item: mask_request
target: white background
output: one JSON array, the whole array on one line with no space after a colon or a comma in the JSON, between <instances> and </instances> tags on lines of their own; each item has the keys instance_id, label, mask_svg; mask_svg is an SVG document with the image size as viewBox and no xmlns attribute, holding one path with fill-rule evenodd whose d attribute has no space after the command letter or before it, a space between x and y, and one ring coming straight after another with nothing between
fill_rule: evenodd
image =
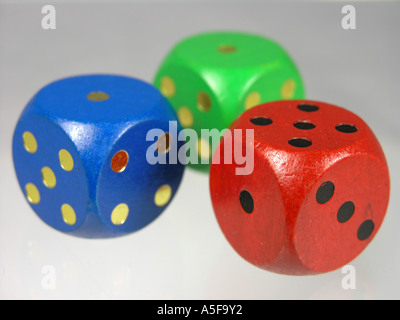
<instances>
[{"instance_id":1,"label":"white background","mask_svg":"<svg viewBox=\"0 0 400 320\"><path fill-rule=\"evenodd\" d=\"M400 4L387 2L371 3L354 2L357 12L357 29L348 31L341 29L341 7L348 3L284 2L236 2L161 2L96 4L92 2L84 4L54 2L57 12L57 30L41 29L41 4L0 4L0 291L0 299L71 299L326 299L398 299L400 283L399 217L400 201L400 145L400 112L398 100L400 67L400 46L398 32L400 28ZM391 199L386 219L374 241L352 264L356 270L356 290L343 290L341 283L344 275L340 269L323 275L300 277L278 275L254 267L238 256L225 239L214 217L208 189L208 176L188 168L176 197L164 213L154 222L138 232L117 239L89 240L66 235L47 226L34 213L26 202L15 177L11 153L12 134L18 118L27 102L42 86L59 78L77 74L102 72L128 75L151 82L159 64L172 45L184 37L207 30L233 30L254 32L277 40L289 51L302 73L309 98L333 103L357 113L368 123L379 139L387 157L392 183ZM45 287L49 270L55 274L55 288Z\"/></svg>"}]
</instances>

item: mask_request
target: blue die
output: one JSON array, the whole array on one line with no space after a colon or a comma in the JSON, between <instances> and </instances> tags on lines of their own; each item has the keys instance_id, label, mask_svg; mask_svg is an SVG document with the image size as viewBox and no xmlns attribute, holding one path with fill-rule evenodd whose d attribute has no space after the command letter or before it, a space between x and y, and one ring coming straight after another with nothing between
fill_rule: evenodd
<instances>
[{"instance_id":1,"label":"blue die","mask_svg":"<svg viewBox=\"0 0 400 320\"><path fill-rule=\"evenodd\" d=\"M40 218L54 228L80 236L92 238L116 236L135 231L145 226L159 216L176 193L182 177L184 166L176 160L176 152L184 142L177 141L180 128L174 111L165 98L151 85L133 78L113 75L85 75L63 79L52 83L43 88L33 97L24 110L15 129L13 143L14 164L19 183L30 205Z\"/></svg>"}]
</instances>

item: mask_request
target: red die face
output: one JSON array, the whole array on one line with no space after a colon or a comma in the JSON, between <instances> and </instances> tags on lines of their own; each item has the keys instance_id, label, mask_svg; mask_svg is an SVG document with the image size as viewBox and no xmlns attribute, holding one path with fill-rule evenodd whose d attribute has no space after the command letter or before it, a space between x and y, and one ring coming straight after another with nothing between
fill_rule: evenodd
<instances>
[{"instance_id":1,"label":"red die face","mask_svg":"<svg viewBox=\"0 0 400 320\"><path fill-rule=\"evenodd\" d=\"M212 163L210 170L210 188L212 200L217 219L228 241L241 256L252 264L271 271L286 274L316 274L334 270L348 263L361 253L376 234L385 216L389 198L389 174L384 154L375 136L362 119L347 110L323 102L290 100L267 103L248 110L233 123L230 130L241 129L243 137L246 129L254 129L254 144L240 145L246 139L224 138L215 152L220 155L220 164ZM254 171L249 175L236 175L237 164L224 164L224 147L233 140L233 148L254 150Z\"/></svg>"}]
</instances>

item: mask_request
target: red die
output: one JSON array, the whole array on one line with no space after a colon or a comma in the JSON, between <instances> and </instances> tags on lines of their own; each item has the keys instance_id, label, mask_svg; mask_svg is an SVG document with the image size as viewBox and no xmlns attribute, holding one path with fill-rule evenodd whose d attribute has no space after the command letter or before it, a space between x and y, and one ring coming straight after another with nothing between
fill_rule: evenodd
<instances>
[{"instance_id":1,"label":"red die","mask_svg":"<svg viewBox=\"0 0 400 320\"><path fill-rule=\"evenodd\" d=\"M230 127L231 139L225 134L215 152L210 171L210 187L213 206L220 226L231 245L244 259L261 268L284 274L315 274L331 271L348 263L361 253L376 234L384 219L389 199L389 174L384 154L374 134L362 119L347 110L323 102L290 100L266 103L246 111ZM225 149L233 141L233 149L254 154L254 169L250 175L237 175L238 163L229 164ZM254 129L254 142L243 143L246 129ZM220 155L219 164L216 163L217 154Z\"/></svg>"}]
</instances>

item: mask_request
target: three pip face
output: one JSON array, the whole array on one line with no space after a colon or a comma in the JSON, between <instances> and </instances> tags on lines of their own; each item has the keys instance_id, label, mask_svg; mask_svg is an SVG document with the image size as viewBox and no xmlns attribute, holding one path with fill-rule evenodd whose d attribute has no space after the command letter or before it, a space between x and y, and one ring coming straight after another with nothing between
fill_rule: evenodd
<instances>
[{"instance_id":1,"label":"three pip face","mask_svg":"<svg viewBox=\"0 0 400 320\"><path fill-rule=\"evenodd\" d=\"M211 164L210 177L211 196L217 219L224 234L235 250L248 261L264 269L286 274L313 274L331 271L349 263L368 245L378 230L384 218L389 198L389 176L385 157L377 139L363 120L349 111L330 104L306 100L286 100L262 104L242 114L232 125L232 129L254 128L254 144L242 147L254 149L254 172L250 175L235 175L237 164L224 162L225 155L222 151L227 140L233 140L233 144L242 144L243 139L236 140L235 136L224 137L214 155L218 153L222 159L221 164Z\"/></svg>"},{"instance_id":2,"label":"three pip face","mask_svg":"<svg viewBox=\"0 0 400 320\"><path fill-rule=\"evenodd\" d=\"M172 148L180 149L186 143L177 138L183 126L199 132L206 129L254 130L254 142L235 135L224 136L217 147L210 146L208 141L199 140L198 157L219 154L220 162L209 165L193 165L194 169L209 170L211 199L221 229L230 244L247 261L266 270L286 274L313 274L331 271L351 261L370 243L384 220L389 197L389 176L385 158L378 141L365 122L349 111L327 103L304 100L304 87L295 63L285 50L274 41L255 35L231 32L215 32L193 36L178 43L162 62L152 85L131 77L112 75L86 75L61 79L42 88L31 100L23 111L15 129L13 143L13 158L18 181L27 200L38 216L53 228L79 236L92 238L113 237L139 230L156 219L168 205L178 190L185 166L180 161L150 164L145 155L152 145L156 154L172 155ZM241 164L226 160L227 155L223 151L228 141L238 150L250 150L254 157L254 170L248 175L237 175L236 170ZM156 127L163 132L153 141L146 140L147 133ZM169 132L169 122L180 120L177 132Z\"/></svg>"},{"instance_id":3,"label":"three pip face","mask_svg":"<svg viewBox=\"0 0 400 320\"><path fill-rule=\"evenodd\" d=\"M257 35L234 32L214 32L197 35L184 39L174 46L164 59L154 79L154 84L168 99L176 111L181 124L186 128L190 127L196 131L199 137L202 129L221 130L226 128L243 112L263 102L285 99L304 99L304 86L298 70L293 60L283 47L274 41ZM200 160L211 158L213 146L203 139L199 139L198 152L199 160L197 164L189 164L197 169L208 171L209 165Z\"/></svg>"}]
</instances>

